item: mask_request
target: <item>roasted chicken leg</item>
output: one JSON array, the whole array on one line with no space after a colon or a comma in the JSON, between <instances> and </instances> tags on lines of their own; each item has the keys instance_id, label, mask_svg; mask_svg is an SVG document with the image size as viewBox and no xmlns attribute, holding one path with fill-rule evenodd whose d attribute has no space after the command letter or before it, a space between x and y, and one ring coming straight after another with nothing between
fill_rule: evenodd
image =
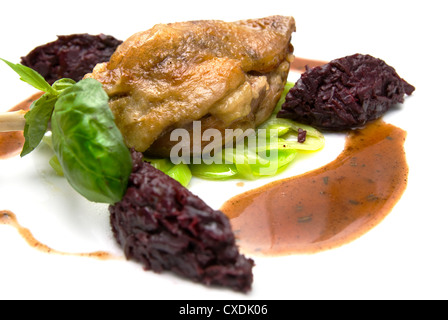
<instances>
[{"instance_id":1,"label":"roasted chicken leg","mask_svg":"<svg viewBox=\"0 0 448 320\"><path fill-rule=\"evenodd\" d=\"M201 120L201 129L215 128L222 131L228 128L254 128L269 117L281 94L289 72L293 49L290 43L292 33L296 30L293 17L272 16L266 18L233 22L227 22L211 20L195 21L156 25L150 29L133 35L120 46L107 63L98 64L87 77L96 79L101 82L110 98L110 106L115 116L117 124L123 134L127 145L139 151L161 156L168 156L171 148L177 141L170 141L170 132L177 127L192 130L192 122Z\"/></svg>"}]
</instances>

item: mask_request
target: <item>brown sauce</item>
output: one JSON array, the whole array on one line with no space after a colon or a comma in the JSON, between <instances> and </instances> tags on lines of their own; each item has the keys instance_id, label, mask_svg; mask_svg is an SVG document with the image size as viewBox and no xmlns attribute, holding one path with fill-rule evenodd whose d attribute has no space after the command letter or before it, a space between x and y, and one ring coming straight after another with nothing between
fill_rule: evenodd
<instances>
[{"instance_id":1,"label":"brown sauce","mask_svg":"<svg viewBox=\"0 0 448 320\"><path fill-rule=\"evenodd\" d=\"M321 66L327 63L327 62L316 60L315 60L296 57L295 58L291 64L290 69L292 71L301 73L305 72L307 67L312 68L317 66Z\"/></svg>"},{"instance_id":2,"label":"brown sauce","mask_svg":"<svg viewBox=\"0 0 448 320\"><path fill-rule=\"evenodd\" d=\"M25 140L22 131L15 131L11 132L0 132L0 160L10 158L20 154L24 144ZM43 93L40 92L35 94L29 98L23 101L8 111L17 111L21 110L28 111L33 101L37 100Z\"/></svg>"},{"instance_id":3,"label":"brown sauce","mask_svg":"<svg viewBox=\"0 0 448 320\"><path fill-rule=\"evenodd\" d=\"M94 258L102 260L116 259L119 258L107 252L102 251L98 251L89 253L71 253L63 252L53 249L37 240L30 231L29 229L25 228L19 224L15 214L13 212L6 210L0 210L0 225L8 225L14 227L28 244L32 247L40 251L45 253L62 255L69 256L76 256Z\"/></svg>"},{"instance_id":4,"label":"brown sauce","mask_svg":"<svg viewBox=\"0 0 448 320\"><path fill-rule=\"evenodd\" d=\"M10 158L20 154L24 144L25 140L23 134L23 132L19 131L12 132L0 132L0 160Z\"/></svg>"},{"instance_id":5,"label":"brown sauce","mask_svg":"<svg viewBox=\"0 0 448 320\"><path fill-rule=\"evenodd\" d=\"M313 253L341 246L356 239L370 230L385 218L400 198L406 188L408 171L404 148L406 132L382 121L376 121L363 129L354 131L348 134L344 151L332 162L320 168L298 176L274 182L263 187L239 195L226 202L221 209L230 219L241 249L248 253L266 255L281 255L303 253Z\"/></svg>"}]
</instances>

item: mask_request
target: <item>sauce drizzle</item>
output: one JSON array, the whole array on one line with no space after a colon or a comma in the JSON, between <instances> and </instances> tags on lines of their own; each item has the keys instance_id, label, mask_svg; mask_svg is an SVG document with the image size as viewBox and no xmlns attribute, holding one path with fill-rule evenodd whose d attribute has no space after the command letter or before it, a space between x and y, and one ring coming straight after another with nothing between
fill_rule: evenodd
<instances>
[{"instance_id":1,"label":"sauce drizzle","mask_svg":"<svg viewBox=\"0 0 448 320\"><path fill-rule=\"evenodd\" d=\"M406 132L394 126L379 120L362 129L348 133L345 148L336 160L320 168L298 176L274 182L262 187L239 195L226 202L221 209L230 219L241 249L247 253L266 255L279 255L303 253L313 253L341 246L356 239L370 230L385 218L400 198L406 188L408 171L404 148Z\"/></svg>"},{"instance_id":2,"label":"sauce drizzle","mask_svg":"<svg viewBox=\"0 0 448 320\"><path fill-rule=\"evenodd\" d=\"M101 260L122 259L115 256L110 253L103 251L99 251L88 253L69 253L60 251L53 249L37 240L30 231L30 230L20 225L15 214L8 210L0 210L0 225L8 225L14 227L28 244L32 247L40 251L45 253L62 255L67 256L77 256L82 257L95 258Z\"/></svg>"}]
</instances>

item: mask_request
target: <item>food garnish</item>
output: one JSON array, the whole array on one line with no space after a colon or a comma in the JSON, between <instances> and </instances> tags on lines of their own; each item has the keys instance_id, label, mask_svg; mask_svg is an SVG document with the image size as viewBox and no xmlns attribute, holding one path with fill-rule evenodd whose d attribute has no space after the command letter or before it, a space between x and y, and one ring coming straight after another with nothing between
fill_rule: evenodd
<instances>
[{"instance_id":1,"label":"food garnish","mask_svg":"<svg viewBox=\"0 0 448 320\"><path fill-rule=\"evenodd\" d=\"M100 83L92 79L86 79L80 81L62 92L56 102L51 119L51 125L53 146L66 178L77 191L90 201L112 204L120 201L127 187L128 179L132 165L129 150L124 143L121 133L115 125L113 115L108 105L108 97L105 93Z\"/></svg>"},{"instance_id":2,"label":"food garnish","mask_svg":"<svg viewBox=\"0 0 448 320\"><path fill-rule=\"evenodd\" d=\"M120 200L125 192L132 167L132 162L129 149L125 145L121 134L114 122L114 117L108 106L108 98L98 81L91 79L82 80L77 83L70 79L59 79L52 85L48 84L40 74L28 67L18 64L14 64L2 59L6 63L21 76L22 80L45 93L31 105L30 111L25 114L26 123L24 131L25 141L21 156L25 156L31 152L39 145L47 131L49 122L51 122L51 131L52 143L63 173L73 188L90 201L112 204Z\"/></svg>"},{"instance_id":3,"label":"food garnish","mask_svg":"<svg viewBox=\"0 0 448 320\"><path fill-rule=\"evenodd\" d=\"M404 102L404 95L411 95L415 88L400 77L394 69L382 60L369 55L356 54L342 58L336 59L325 65L312 68L306 71L287 95L286 100L278 114L278 117L292 119L323 130L338 131L347 130L362 127L368 122L379 118L395 104Z\"/></svg>"}]
</instances>

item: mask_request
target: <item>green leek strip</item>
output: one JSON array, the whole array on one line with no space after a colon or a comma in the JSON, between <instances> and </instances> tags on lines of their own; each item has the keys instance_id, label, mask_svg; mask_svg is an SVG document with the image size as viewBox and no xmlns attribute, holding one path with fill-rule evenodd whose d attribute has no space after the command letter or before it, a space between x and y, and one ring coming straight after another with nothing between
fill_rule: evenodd
<instances>
[{"instance_id":1,"label":"green leek strip","mask_svg":"<svg viewBox=\"0 0 448 320\"><path fill-rule=\"evenodd\" d=\"M166 158L160 159L156 159L144 158L144 160L150 163L154 167L159 170L163 172L172 178L176 180L184 186L187 187L192 179L192 174L189 166L182 163L175 166L170 160Z\"/></svg>"},{"instance_id":2,"label":"green leek strip","mask_svg":"<svg viewBox=\"0 0 448 320\"><path fill-rule=\"evenodd\" d=\"M50 157L49 163L50 165L56 173L59 176L63 177L64 175L64 173L61 165L59 161L57 156L55 155L53 155L51 159Z\"/></svg>"},{"instance_id":3,"label":"green leek strip","mask_svg":"<svg viewBox=\"0 0 448 320\"><path fill-rule=\"evenodd\" d=\"M226 180L234 177L238 174L238 170L234 164L221 164L213 163L208 165L203 163L204 164L190 164L190 167L192 175L199 178L209 180Z\"/></svg>"},{"instance_id":4,"label":"green leek strip","mask_svg":"<svg viewBox=\"0 0 448 320\"><path fill-rule=\"evenodd\" d=\"M268 161L264 164L261 164L257 166L252 166L252 171L255 177L272 176L277 174L284 170L286 167L296 159L298 154L296 150L278 150L277 157L276 161Z\"/></svg>"},{"instance_id":5,"label":"green leek strip","mask_svg":"<svg viewBox=\"0 0 448 320\"><path fill-rule=\"evenodd\" d=\"M285 102L286 96L291 89L293 86L294 88L295 83L291 82L288 81L285 85L285 86L280 99L277 104L274 110L273 114L277 114L280 110L282 106Z\"/></svg>"},{"instance_id":6,"label":"green leek strip","mask_svg":"<svg viewBox=\"0 0 448 320\"><path fill-rule=\"evenodd\" d=\"M176 165L165 173L172 178L176 180L180 183L186 188L189 184L192 178L192 174L190 169L188 165L182 163L177 165Z\"/></svg>"},{"instance_id":7,"label":"green leek strip","mask_svg":"<svg viewBox=\"0 0 448 320\"><path fill-rule=\"evenodd\" d=\"M174 165L170 160L166 158L160 159L154 159L144 158L145 161L149 162L152 166L161 171L166 173L174 167Z\"/></svg>"},{"instance_id":8,"label":"green leek strip","mask_svg":"<svg viewBox=\"0 0 448 320\"><path fill-rule=\"evenodd\" d=\"M288 128L293 131L297 132L301 129L307 131L307 138L310 136L317 137L323 139L324 137L322 133L316 129L308 125L298 123L292 120L286 119L277 118L273 116L270 118L260 126L259 125L258 129L265 129L268 136L269 136L270 132L274 130L279 130L283 133L278 135L281 136L283 135L286 128Z\"/></svg>"},{"instance_id":9,"label":"green leek strip","mask_svg":"<svg viewBox=\"0 0 448 320\"><path fill-rule=\"evenodd\" d=\"M286 150L309 151L317 151L323 148L325 140L310 136L308 137L304 143L278 138L276 142L270 143L265 146L258 148L258 152L269 150Z\"/></svg>"}]
</instances>

